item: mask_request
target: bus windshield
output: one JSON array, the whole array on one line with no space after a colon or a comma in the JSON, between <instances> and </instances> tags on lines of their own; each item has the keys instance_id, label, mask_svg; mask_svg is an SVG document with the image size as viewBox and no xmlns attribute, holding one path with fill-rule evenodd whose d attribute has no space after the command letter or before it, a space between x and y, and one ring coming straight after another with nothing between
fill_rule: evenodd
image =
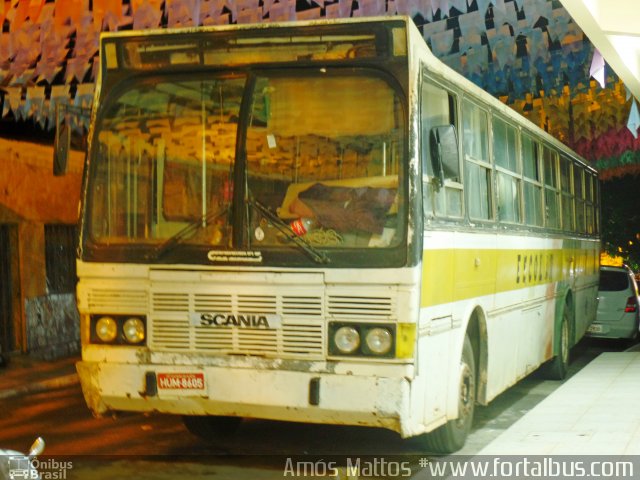
<instances>
[{"instance_id":1,"label":"bus windshield","mask_svg":"<svg viewBox=\"0 0 640 480\"><path fill-rule=\"evenodd\" d=\"M219 250L287 250L303 243L313 249L380 249L398 246L404 237L402 163L405 147L404 107L396 90L388 80L372 70L315 68L297 71L195 76L171 74L128 79L106 98L98 115L89 180L86 226L91 244L100 246L137 245L160 254L186 245Z\"/></svg>"}]
</instances>

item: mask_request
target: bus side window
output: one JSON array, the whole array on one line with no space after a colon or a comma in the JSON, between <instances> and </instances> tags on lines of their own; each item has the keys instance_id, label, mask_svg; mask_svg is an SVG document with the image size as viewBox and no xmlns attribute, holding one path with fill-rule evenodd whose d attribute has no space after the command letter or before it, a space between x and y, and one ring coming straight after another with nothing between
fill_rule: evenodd
<instances>
[{"instance_id":1,"label":"bus side window","mask_svg":"<svg viewBox=\"0 0 640 480\"><path fill-rule=\"evenodd\" d=\"M600 196L599 179L594 175L592 179L593 181L593 196L594 218L593 226L595 234L600 233L601 229L600 204L599 200Z\"/></svg>"},{"instance_id":2,"label":"bus side window","mask_svg":"<svg viewBox=\"0 0 640 480\"><path fill-rule=\"evenodd\" d=\"M560 195L558 183L557 165L558 157L557 153L544 145L543 150L544 182L545 188L545 227L556 229L560 228L560 218L559 197Z\"/></svg>"},{"instance_id":3,"label":"bus side window","mask_svg":"<svg viewBox=\"0 0 640 480\"><path fill-rule=\"evenodd\" d=\"M491 198L492 198L492 168L489 157L488 150L489 135L488 130L488 113L466 99L463 103L462 115L463 133L463 147L465 162L465 187L467 191L469 214L471 219L488 220L493 218Z\"/></svg>"},{"instance_id":4,"label":"bus side window","mask_svg":"<svg viewBox=\"0 0 640 480\"><path fill-rule=\"evenodd\" d=\"M435 216L446 217L462 217L462 186L460 182L460 173L456 124L456 101L454 96L446 90L425 80L422 85L421 96L421 113L420 118L421 128L421 157L423 177L423 204L424 214L429 217Z\"/></svg>"},{"instance_id":5,"label":"bus side window","mask_svg":"<svg viewBox=\"0 0 640 480\"><path fill-rule=\"evenodd\" d=\"M492 123L493 133L493 149L497 180L497 199L498 217L500 221L515 223L521 222L521 170L517 152L517 141L518 133L517 129L498 117L493 117Z\"/></svg>"},{"instance_id":6,"label":"bus side window","mask_svg":"<svg viewBox=\"0 0 640 480\"><path fill-rule=\"evenodd\" d=\"M595 182L596 178L590 173L585 172L585 183L586 205L586 233L591 234L597 233L596 232L595 194L597 194Z\"/></svg>"},{"instance_id":7,"label":"bus side window","mask_svg":"<svg viewBox=\"0 0 640 480\"><path fill-rule=\"evenodd\" d=\"M560 158L560 174L562 198L561 200L562 210L562 226L564 230L570 232L575 231L574 198L572 186L572 163L564 156Z\"/></svg>"},{"instance_id":8,"label":"bus side window","mask_svg":"<svg viewBox=\"0 0 640 480\"><path fill-rule=\"evenodd\" d=\"M586 207L584 181L584 172L579 164L573 164L574 185L575 205L576 229L579 233L586 233Z\"/></svg>"},{"instance_id":9,"label":"bus side window","mask_svg":"<svg viewBox=\"0 0 640 480\"><path fill-rule=\"evenodd\" d=\"M543 209L542 194L543 190L539 154L539 144L526 134L521 136L523 166L524 186L524 202L525 206L524 210L525 216L524 220L527 225L538 226L543 226Z\"/></svg>"}]
</instances>

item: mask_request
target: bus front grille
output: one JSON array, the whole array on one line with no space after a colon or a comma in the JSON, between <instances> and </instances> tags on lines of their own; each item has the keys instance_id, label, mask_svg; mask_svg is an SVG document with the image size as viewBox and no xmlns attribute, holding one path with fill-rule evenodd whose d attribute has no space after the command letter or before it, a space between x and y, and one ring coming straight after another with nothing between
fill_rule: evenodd
<instances>
[{"instance_id":1,"label":"bus front grille","mask_svg":"<svg viewBox=\"0 0 640 480\"><path fill-rule=\"evenodd\" d=\"M79 301L83 310L103 314L147 314L147 339L149 348L156 351L222 355L247 355L310 360L323 359L326 354L327 325L331 322L397 322L397 294L389 287L360 286L349 288L311 284L296 285L292 282L271 287L262 295L254 283L248 288L238 285L217 286L215 293L207 283L159 282L148 291L138 288L125 289L84 286L79 291ZM192 314L221 314L226 318L234 316L278 318L279 326L272 328L253 328L245 324L236 326L221 326L197 323ZM245 293L253 289L258 291L252 294Z\"/></svg>"},{"instance_id":2,"label":"bus front grille","mask_svg":"<svg viewBox=\"0 0 640 480\"><path fill-rule=\"evenodd\" d=\"M146 311L148 307L148 295L146 291L133 289L129 290L102 288L94 288L80 293L79 298L82 302L84 307L90 311L96 311L102 313L137 313Z\"/></svg>"},{"instance_id":3,"label":"bus front grille","mask_svg":"<svg viewBox=\"0 0 640 480\"><path fill-rule=\"evenodd\" d=\"M194 353L205 353L251 355L288 358L322 358L324 350L323 307L321 296L307 294L259 295L192 293L152 292L152 313L149 319L149 347L155 350ZM237 311L245 315L278 315L283 323L280 327L271 329L242 327L195 326L190 323L189 316L193 312L232 314Z\"/></svg>"},{"instance_id":4,"label":"bus front grille","mask_svg":"<svg viewBox=\"0 0 640 480\"><path fill-rule=\"evenodd\" d=\"M337 295L329 295L327 309L329 316L340 319L341 318L376 320L390 320L395 316L396 310L396 301L395 296L390 295L386 296L377 295L373 296L353 295L335 294Z\"/></svg>"}]
</instances>

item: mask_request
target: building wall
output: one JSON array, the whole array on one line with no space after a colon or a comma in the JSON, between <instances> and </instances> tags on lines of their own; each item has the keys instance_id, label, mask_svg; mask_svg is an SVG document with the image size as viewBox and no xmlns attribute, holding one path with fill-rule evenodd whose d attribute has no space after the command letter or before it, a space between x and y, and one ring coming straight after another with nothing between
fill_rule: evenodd
<instances>
[{"instance_id":1,"label":"building wall","mask_svg":"<svg viewBox=\"0 0 640 480\"><path fill-rule=\"evenodd\" d=\"M49 224L59 224L76 225L78 218L83 160L82 153L73 151L66 176L53 176L53 147L49 146L0 138L0 223L12 225L17 233L11 243L12 277L13 342L16 350L26 352L37 348L49 352L44 357L52 358L50 344L65 345L60 351L69 352L69 343L76 341L77 331L71 326L73 313L69 313L69 298L59 295L48 295L46 278L44 225Z\"/></svg>"},{"instance_id":2,"label":"building wall","mask_svg":"<svg viewBox=\"0 0 640 480\"><path fill-rule=\"evenodd\" d=\"M80 347L79 343L80 335L79 315L76 306L76 294L55 294L43 296L27 298L25 307L27 324L27 349L32 356L46 360L51 360L68 356L79 352Z\"/></svg>"},{"instance_id":3,"label":"building wall","mask_svg":"<svg viewBox=\"0 0 640 480\"><path fill-rule=\"evenodd\" d=\"M17 218L33 222L75 224L78 219L78 207L83 160L81 153L73 151L67 174L59 177L53 176L53 147L49 146L0 138L0 204L15 214Z\"/></svg>"}]
</instances>

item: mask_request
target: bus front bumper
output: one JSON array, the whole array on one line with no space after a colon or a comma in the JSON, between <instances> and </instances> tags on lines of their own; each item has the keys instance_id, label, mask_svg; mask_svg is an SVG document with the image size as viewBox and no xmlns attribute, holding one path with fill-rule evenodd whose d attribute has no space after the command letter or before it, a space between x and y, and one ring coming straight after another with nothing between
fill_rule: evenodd
<instances>
[{"instance_id":1,"label":"bus front bumper","mask_svg":"<svg viewBox=\"0 0 640 480\"><path fill-rule=\"evenodd\" d=\"M228 368L215 366L186 367L79 361L77 368L85 400L95 415L99 416L111 411L157 412L184 415L218 415L300 422L370 426L387 428L406 436L415 434L409 424L411 381L404 377L390 377L360 376L351 374L317 373L299 371Z\"/></svg>"}]
</instances>

